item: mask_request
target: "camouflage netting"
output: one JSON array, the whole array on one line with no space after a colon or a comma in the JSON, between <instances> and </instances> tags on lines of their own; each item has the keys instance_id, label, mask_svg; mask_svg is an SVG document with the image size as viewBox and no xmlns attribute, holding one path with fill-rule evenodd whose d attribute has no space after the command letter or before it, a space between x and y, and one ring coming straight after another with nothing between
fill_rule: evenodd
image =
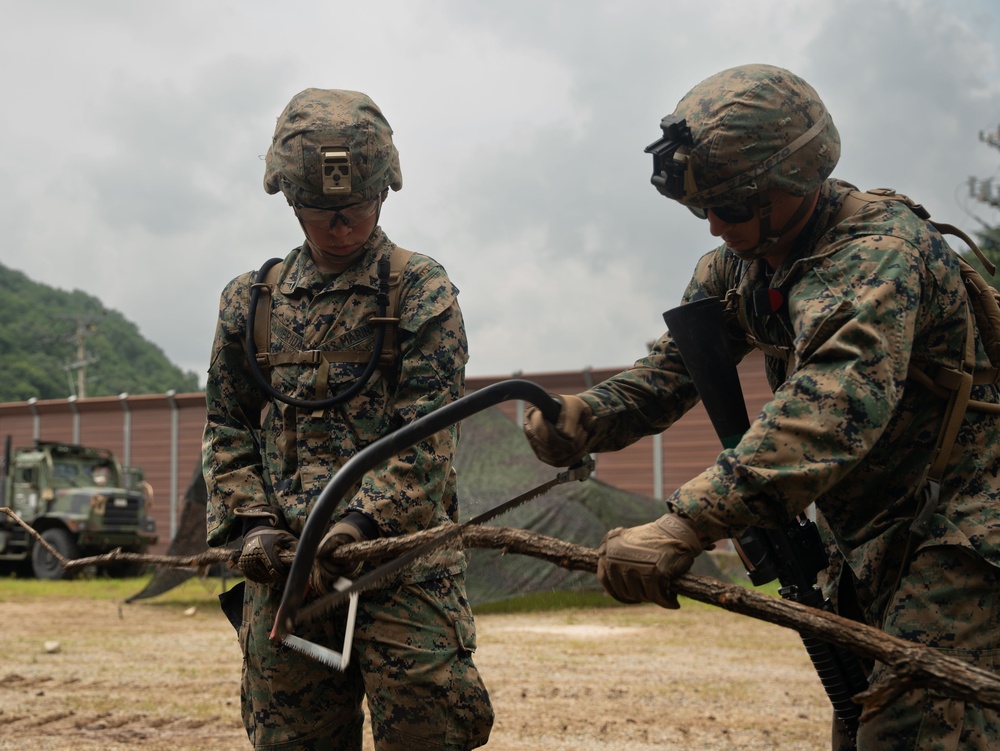
<instances>
[{"instance_id":1,"label":"camouflage netting","mask_svg":"<svg viewBox=\"0 0 1000 751\"><path fill-rule=\"evenodd\" d=\"M482 412L463 422L457 460L462 518L468 518L550 479L556 470L541 463L535 458L520 429L497 408ZM663 504L648 497L629 493L591 478L583 482L573 482L557 486L544 495L495 520L493 524L523 528L595 549L607 530L616 526L633 526L654 520L665 511ZM528 594L552 591L601 591L596 577L586 572L571 572L539 559L517 555L502 556L499 551L476 549L470 551L471 560L467 580L469 598L474 605L498 601ZM720 577L719 570L707 555L696 560L695 573Z\"/></svg>"},{"instance_id":2,"label":"camouflage netting","mask_svg":"<svg viewBox=\"0 0 1000 751\"><path fill-rule=\"evenodd\" d=\"M497 408L492 408L463 421L456 465L458 469L461 517L463 521L551 479L556 471L536 460L519 427ZM596 549L606 530L616 526L632 526L651 521L663 513L663 503L621 490L594 479L564 484L491 522L496 525L518 527ZM524 595L552 591L601 591L596 577L589 573L568 571L545 561L521 555L502 555L498 550L472 549L467 580L469 597L474 606ZM167 551L169 555L194 555L207 549L205 542L205 486L197 470L186 495L178 532ZM166 569L157 572L147 587L128 601L156 596L192 577L192 572ZM697 558L692 572L724 579L709 555Z\"/></svg>"},{"instance_id":3,"label":"camouflage netting","mask_svg":"<svg viewBox=\"0 0 1000 751\"><path fill-rule=\"evenodd\" d=\"M195 468L182 500L181 514L176 533L165 554L171 556L194 556L207 550L205 517L207 500L207 491L199 462ZM126 602L151 598L164 593L183 583L196 574L192 570L160 567L143 590L127 598Z\"/></svg>"}]
</instances>

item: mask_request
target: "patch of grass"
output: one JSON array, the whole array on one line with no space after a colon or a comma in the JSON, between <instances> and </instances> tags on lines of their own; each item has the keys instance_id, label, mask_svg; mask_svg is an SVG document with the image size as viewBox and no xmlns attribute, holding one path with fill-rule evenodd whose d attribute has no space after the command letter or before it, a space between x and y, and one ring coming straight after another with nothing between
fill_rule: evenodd
<instances>
[{"instance_id":1,"label":"patch of grass","mask_svg":"<svg viewBox=\"0 0 1000 751\"><path fill-rule=\"evenodd\" d=\"M10 577L0 579L0 602L30 602L53 598L76 598L103 601L122 602L143 589L148 581L147 577L116 579L103 578L48 581ZM475 614L507 614L554 611L572 609L627 607L602 592L590 591L549 591L504 600L474 605ZM165 608L184 608L208 604L218 607L217 595L238 583L240 579L209 577L203 578L193 577L175 588L152 599L140 601L142 605ZM681 597L682 608L714 608L715 606ZM778 582L774 582L755 589L761 593L778 596Z\"/></svg>"},{"instance_id":2,"label":"patch of grass","mask_svg":"<svg viewBox=\"0 0 1000 751\"><path fill-rule=\"evenodd\" d=\"M46 580L11 578L0 579L0 602L32 602L53 598L76 598L100 601L122 602L143 589L148 582L148 577L115 579L103 578L50 581ZM203 578L194 577L154 599L140 601L145 605L184 608L210 603L217 606L217 596L222 590L222 580L218 578ZM231 588L238 580L226 578L226 589Z\"/></svg>"}]
</instances>

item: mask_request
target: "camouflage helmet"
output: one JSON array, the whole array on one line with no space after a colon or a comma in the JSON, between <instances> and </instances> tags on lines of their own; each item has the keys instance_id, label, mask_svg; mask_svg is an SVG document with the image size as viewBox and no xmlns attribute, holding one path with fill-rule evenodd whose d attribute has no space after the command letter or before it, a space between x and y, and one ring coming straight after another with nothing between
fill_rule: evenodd
<instances>
[{"instance_id":1,"label":"camouflage helmet","mask_svg":"<svg viewBox=\"0 0 1000 751\"><path fill-rule=\"evenodd\" d=\"M392 130L378 106L365 94L353 91L309 88L295 95L278 118L271 145L266 154L264 188L268 194L282 192L291 204L323 208L334 208L374 198L386 189L401 190L402 182L398 153L392 141Z\"/></svg>"},{"instance_id":2,"label":"camouflage helmet","mask_svg":"<svg viewBox=\"0 0 1000 751\"><path fill-rule=\"evenodd\" d=\"M808 83L789 71L774 66L755 64L727 69L702 81L681 99L673 114L660 122L665 136L645 150L654 154L653 184L664 194L692 208L706 208L747 201L751 196L773 188L798 196L807 195L820 186L832 172L840 157L840 135L820 97Z\"/></svg>"}]
</instances>

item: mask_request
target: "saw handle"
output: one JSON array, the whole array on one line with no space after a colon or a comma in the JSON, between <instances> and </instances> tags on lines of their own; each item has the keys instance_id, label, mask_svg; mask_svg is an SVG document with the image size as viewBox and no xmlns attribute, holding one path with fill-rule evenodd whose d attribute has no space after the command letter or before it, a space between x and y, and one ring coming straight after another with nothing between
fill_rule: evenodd
<instances>
[{"instance_id":1,"label":"saw handle","mask_svg":"<svg viewBox=\"0 0 1000 751\"><path fill-rule=\"evenodd\" d=\"M369 472L395 455L442 430L492 406L511 400L521 400L529 402L541 411L546 420L553 423L558 421L562 404L537 384L523 379L510 379L490 385L456 400L371 443L346 462L321 492L307 518L300 538L271 633L271 638L280 640L292 632L295 616L305 596L310 574L319 546L331 519L347 492Z\"/></svg>"}]
</instances>

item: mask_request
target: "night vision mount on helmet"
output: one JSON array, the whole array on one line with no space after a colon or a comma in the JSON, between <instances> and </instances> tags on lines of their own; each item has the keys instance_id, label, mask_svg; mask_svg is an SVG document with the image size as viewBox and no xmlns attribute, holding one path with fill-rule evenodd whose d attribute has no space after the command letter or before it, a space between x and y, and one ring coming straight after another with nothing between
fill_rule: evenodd
<instances>
[{"instance_id":1,"label":"night vision mount on helmet","mask_svg":"<svg viewBox=\"0 0 1000 751\"><path fill-rule=\"evenodd\" d=\"M669 114L660 121L663 137L646 147L644 151L653 155L653 174L650 181L662 195L680 202L688 192L695 192L694 186L691 176L688 157L694 144L690 128L684 119Z\"/></svg>"}]
</instances>

